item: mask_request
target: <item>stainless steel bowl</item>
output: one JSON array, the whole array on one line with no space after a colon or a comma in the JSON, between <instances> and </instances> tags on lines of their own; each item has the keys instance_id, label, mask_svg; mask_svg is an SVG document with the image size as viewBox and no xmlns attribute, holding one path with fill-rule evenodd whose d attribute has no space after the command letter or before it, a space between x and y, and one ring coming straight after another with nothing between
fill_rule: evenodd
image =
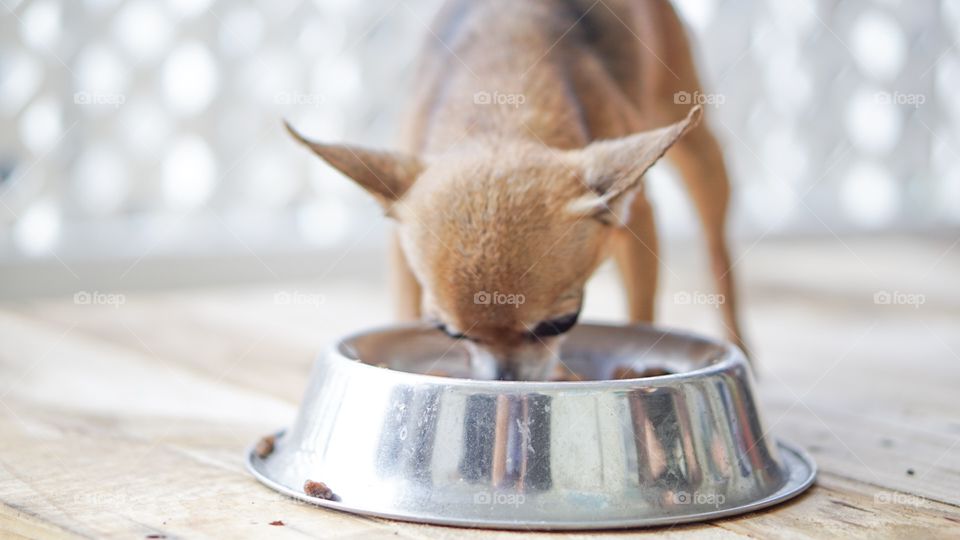
<instances>
[{"instance_id":1,"label":"stainless steel bowl","mask_svg":"<svg viewBox=\"0 0 960 540\"><path fill-rule=\"evenodd\" d=\"M694 335L642 326L578 325L560 352L564 363L591 382L501 382L438 377L419 373L441 371L454 375L465 375L467 350L432 328L398 327L359 334L342 340L320 357L293 427L248 451L248 467L261 482L292 497L334 509L418 522L510 529L593 529L649 526L711 519L759 509L798 495L814 481L815 463L802 450L766 435L752 389L750 371L741 352L733 346ZM620 367L661 368L673 374L638 379L606 380Z\"/></svg>"}]
</instances>

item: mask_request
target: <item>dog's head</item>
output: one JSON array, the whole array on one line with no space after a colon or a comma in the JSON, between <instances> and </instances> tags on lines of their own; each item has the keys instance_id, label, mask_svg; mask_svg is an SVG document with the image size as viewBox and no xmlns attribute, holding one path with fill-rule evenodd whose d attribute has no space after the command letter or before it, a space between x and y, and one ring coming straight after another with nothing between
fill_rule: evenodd
<instances>
[{"instance_id":1,"label":"dog's head","mask_svg":"<svg viewBox=\"0 0 960 540\"><path fill-rule=\"evenodd\" d=\"M451 337L467 340L473 352L476 377L541 381L553 374L560 337L576 324L582 304L585 282L604 258L611 230L624 223L632 196L641 186L640 178L700 117L699 106L680 122L659 129L612 140L598 141L578 150L559 150L527 143L475 144L436 157L404 155L344 145L311 142L290 128L291 134L374 196L397 222L403 251L424 292L423 309L425 316Z\"/></svg>"}]
</instances>

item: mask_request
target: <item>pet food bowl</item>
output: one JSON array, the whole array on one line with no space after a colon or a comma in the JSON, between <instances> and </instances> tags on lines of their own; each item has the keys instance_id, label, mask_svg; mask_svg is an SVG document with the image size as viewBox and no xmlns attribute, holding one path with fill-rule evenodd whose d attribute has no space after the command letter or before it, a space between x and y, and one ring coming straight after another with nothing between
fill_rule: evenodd
<instances>
[{"instance_id":1,"label":"pet food bowl","mask_svg":"<svg viewBox=\"0 0 960 540\"><path fill-rule=\"evenodd\" d=\"M533 382L485 381L424 375L436 371L464 377L467 363L467 349L432 328L405 326L367 332L342 339L318 360L294 426L264 440L248 452L248 468L264 484L291 497L333 509L416 522L507 529L590 529L640 527L713 519L756 510L789 499L811 486L817 470L806 452L767 435L758 412L749 369L742 352L731 345L685 333L647 327L581 324L569 334L559 357L587 382ZM669 375L606 381L626 366L638 371L659 367Z\"/></svg>"}]
</instances>

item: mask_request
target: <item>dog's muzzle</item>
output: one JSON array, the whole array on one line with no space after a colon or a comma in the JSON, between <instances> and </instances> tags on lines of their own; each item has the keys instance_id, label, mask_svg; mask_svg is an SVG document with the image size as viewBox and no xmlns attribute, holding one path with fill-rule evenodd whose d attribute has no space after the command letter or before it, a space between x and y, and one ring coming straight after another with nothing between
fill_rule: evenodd
<instances>
[{"instance_id":1,"label":"dog's muzzle","mask_svg":"<svg viewBox=\"0 0 960 540\"><path fill-rule=\"evenodd\" d=\"M556 351L559 347L559 340L550 340L554 343L546 344L542 343L526 344L503 351L491 350L481 345L469 344L470 364L473 378L489 380L520 381L546 381L551 378L559 361Z\"/></svg>"}]
</instances>

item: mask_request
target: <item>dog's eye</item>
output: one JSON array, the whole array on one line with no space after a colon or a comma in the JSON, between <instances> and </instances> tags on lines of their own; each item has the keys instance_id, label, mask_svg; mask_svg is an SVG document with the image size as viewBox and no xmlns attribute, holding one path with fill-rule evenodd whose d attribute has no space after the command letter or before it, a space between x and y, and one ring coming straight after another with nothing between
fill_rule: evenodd
<instances>
[{"instance_id":1,"label":"dog's eye","mask_svg":"<svg viewBox=\"0 0 960 540\"><path fill-rule=\"evenodd\" d=\"M530 333L534 337L540 338L556 336L564 333L570 330L576 324L580 312L576 312L553 319L548 321L544 321L538 324Z\"/></svg>"},{"instance_id":2,"label":"dog's eye","mask_svg":"<svg viewBox=\"0 0 960 540\"><path fill-rule=\"evenodd\" d=\"M467 339L467 336L465 334L457 332L452 332L445 324L441 323L437 323L437 329L441 331L451 338L460 340L461 339Z\"/></svg>"}]
</instances>

